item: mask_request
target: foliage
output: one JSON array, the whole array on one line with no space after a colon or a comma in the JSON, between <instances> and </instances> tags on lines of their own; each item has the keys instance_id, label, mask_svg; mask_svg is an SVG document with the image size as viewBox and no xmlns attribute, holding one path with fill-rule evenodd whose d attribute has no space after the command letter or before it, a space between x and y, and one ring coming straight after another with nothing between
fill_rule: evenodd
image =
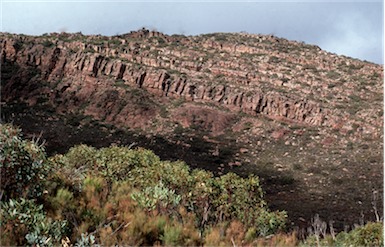
<instances>
[{"instance_id":1,"label":"foliage","mask_svg":"<svg viewBox=\"0 0 385 247\"><path fill-rule=\"evenodd\" d=\"M383 222L370 222L365 225L356 227L356 228L349 232L341 232L337 234L334 238L332 236L328 235L321 239L317 241L317 237L314 235L309 236L302 244L305 246L311 246L315 245L320 246L384 246L383 226Z\"/></svg>"},{"instance_id":2,"label":"foliage","mask_svg":"<svg viewBox=\"0 0 385 247\"><path fill-rule=\"evenodd\" d=\"M336 237L336 245L343 246L384 246L383 227L383 223L379 222L375 223L372 222L357 228L353 230L348 233L344 232L339 233Z\"/></svg>"},{"instance_id":3,"label":"foliage","mask_svg":"<svg viewBox=\"0 0 385 247\"><path fill-rule=\"evenodd\" d=\"M83 145L72 148L67 154L54 157L50 160L57 165L59 174L66 174L62 179L66 181L62 184L76 190L72 195L63 189L58 189L56 195L51 201L57 213L64 208L59 206L59 198L67 198L67 202L80 201L80 203L69 208L70 203L63 207L71 211L72 215L76 215L76 222L81 222L84 231L116 232L116 239L125 239L132 245L147 243L151 244L157 241L169 244L173 243L186 244L185 240L192 236L191 243L197 243L198 231L202 233L221 222L225 223L237 220L247 227L255 227L255 237L267 235L284 229L286 217L286 212L270 212L267 208L266 203L263 199L263 193L257 177L242 178L235 174L230 173L220 177L214 177L212 173L201 170L190 170L186 164L180 161L174 162L162 161L151 151L139 148L134 150L126 147L113 147L97 149ZM165 215L169 223L159 228L149 225L153 221L148 218L152 215ZM123 209L126 216L112 221L108 220L109 214L111 218ZM121 233L119 226L126 224L130 222L125 234ZM70 168L78 173L80 168L81 175L69 175ZM128 228L136 238L126 236ZM73 194L79 194L79 199L72 199ZM111 240L100 240L110 244L112 237L107 237ZM186 225L193 227L185 233ZM72 236L80 237L81 231ZM133 213L137 217L132 221ZM109 225L101 230L102 225ZM102 235L95 234L97 239Z\"/></svg>"},{"instance_id":4,"label":"foliage","mask_svg":"<svg viewBox=\"0 0 385 247\"><path fill-rule=\"evenodd\" d=\"M84 179L87 174L100 175L106 178L109 182L125 180L131 170L135 167L147 166L159 162L159 158L150 151L142 149L132 150L126 147L120 147L114 146L98 150L92 147L85 145L81 145L71 148L67 154L63 155L58 155L50 159L59 166L59 169L63 170L67 177L71 177L74 176L78 182Z\"/></svg>"},{"instance_id":5,"label":"foliage","mask_svg":"<svg viewBox=\"0 0 385 247\"><path fill-rule=\"evenodd\" d=\"M43 46L48 48L56 46L55 45L55 44L49 40L44 40L42 43Z\"/></svg>"},{"instance_id":6,"label":"foliage","mask_svg":"<svg viewBox=\"0 0 385 247\"><path fill-rule=\"evenodd\" d=\"M161 181L154 187L146 187L143 191L139 192L133 192L131 195L132 199L138 203L142 207L146 209L151 211L156 209L159 211L167 211L167 208L172 207L177 207L181 199L181 195L176 195L174 190L171 190L164 186Z\"/></svg>"},{"instance_id":7,"label":"foliage","mask_svg":"<svg viewBox=\"0 0 385 247\"><path fill-rule=\"evenodd\" d=\"M96 244L95 243L95 236L91 234L85 233L84 235L82 232L81 236L75 244L75 247L81 247L96 246L100 246Z\"/></svg>"},{"instance_id":8,"label":"foliage","mask_svg":"<svg viewBox=\"0 0 385 247\"><path fill-rule=\"evenodd\" d=\"M53 220L47 217L43 209L43 205L37 205L33 200L18 199L20 200L11 199L7 202L1 202L1 219L0 226L2 234L2 244L8 244L27 245L25 244L36 245L53 246L58 244L62 238L68 233L67 225L67 221Z\"/></svg>"},{"instance_id":9,"label":"foliage","mask_svg":"<svg viewBox=\"0 0 385 247\"><path fill-rule=\"evenodd\" d=\"M162 161L151 151L140 148L135 149L114 146L98 149L84 145L73 147L65 155L57 155L47 160L44 154L44 149L33 142L23 140L19 130L9 125L1 125L2 163L1 169L8 174L14 174L19 184L4 176L7 186L2 188L5 198L28 196L20 191L30 190L29 196L34 196L41 204L22 198L3 201L1 205L1 230L4 237L2 244L11 245L54 245L63 244L67 246L114 245L174 245L187 246L208 245L223 246L248 244L265 245L294 245L298 243L295 235L276 234L285 230L286 212L273 212L268 209L258 177L252 175L244 179L231 172L218 177L207 171L196 169L192 170L183 162ZM310 237L303 243L313 245L317 244L342 246L357 245L383 245L382 226L378 223L372 223L347 233L339 233L335 239L328 236L322 239ZM45 189L44 196L32 189L37 185Z\"/></svg>"},{"instance_id":10,"label":"foliage","mask_svg":"<svg viewBox=\"0 0 385 247\"><path fill-rule=\"evenodd\" d=\"M17 198L23 196L32 198L41 196L44 189L44 182L50 171L50 167L46 159L44 148L35 141L23 140L20 129L15 128L8 124L0 124L0 163L1 185L1 191L2 197L6 199L11 198Z\"/></svg>"}]
</instances>

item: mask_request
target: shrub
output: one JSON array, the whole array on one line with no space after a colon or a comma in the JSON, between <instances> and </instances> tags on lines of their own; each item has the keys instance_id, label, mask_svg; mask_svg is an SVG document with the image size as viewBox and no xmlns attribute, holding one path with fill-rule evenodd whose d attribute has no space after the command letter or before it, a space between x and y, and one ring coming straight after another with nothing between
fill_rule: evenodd
<instances>
[{"instance_id":1,"label":"shrub","mask_svg":"<svg viewBox=\"0 0 385 247\"><path fill-rule=\"evenodd\" d=\"M180 227L174 226L166 226L164 230L164 233L161 239L163 241L163 245L168 246L178 246L182 245L182 230Z\"/></svg>"},{"instance_id":2,"label":"shrub","mask_svg":"<svg viewBox=\"0 0 385 247\"><path fill-rule=\"evenodd\" d=\"M136 167L145 167L152 166L160 162L159 158L151 151L139 148L135 150L130 149L126 147L122 147L112 146L112 147L100 149L96 154L98 167L102 174L110 180L113 181L121 181L127 179L131 170Z\"/></svg>"},{"instance_id":3,"label":"shrub","mask_svg":"<svg viewBox=\"0 0 385 247\"><path fill-rule=\"evenodd\" d=\"M56 45L52 42L48 40L44 40L42 43L43 46L48 48L53 47Z\"/></svg>"},{"instance_id":4,"label":"shrub","mask_svg":"<svg viewBox=\"0 0 385 247\"><path fill-rule=\"evenodd\" d=\"M83 180L88 174L92 175L103 176L110 184L115 181L121 181L126 180L131 177L130 172L135 168L153 166L160 162L159 158L151 151L139 148L135 150L130 149L127 147L121 147L113 146L106 148L97 149L84 145L79 145L70 149L68 153L64 155L57 155L51 159L58 167L66 177L71 179L73 184L77 184Z\"/></svg>"},{"instance_id":5,"label":"shrub","mask_svg":"<svg viewBox=\"0 0 385 247\"><path fill-rule=\"evenodd\" d=\"M75 202L73 193L66 189L62 188L60 188L57 192L55 196L56 197L50 198L51 206L55 209L57 210L56 214L58 218L65 218L67 213L72 212L75 210L76 206L76 200Z\"/></svg>"},{"instance_id":6,"label":"shrub","mask_svg":"<svg viewBox=\"0 0 385 247\"><path fill-rule=\"evenodd\" d=\"M240 177L232 173L226 174L217 179L220 193L214 202L215 207L217 210L218 220L239 220L247 227L256 227L258 235L265 236L284 229L286 221L287 215L285 211L277 212L270 212L266 206L266 203L263 199L263 192L259 184L258 178L254 176L250 176L246 179Z\"/></svg>"},{"instance_id":7,"label":"shrub","mask_svg":"<svg viewBox=\"0 0 385 247\"><path fill-rule=\"evenodd\" d=\"M1 202L1 219L0 226L2 234L2 244L9 245L25 245L27 244L32 245L51 246L58 245L63 237L68 233L67 221L55 221L50 218L47 218L43 209L43 205L37 205L34 201L21 198L17 200L11 199L7 202Z\"/></svg>"},{"instance_id":8,"label":"shrub","mask_svg":"<svg viewBox=\"0 0 385 247\"><path fill-rule=\"evenodd\" d=\"M130 197L139 204L139 206L148 210L153 210L157 209L158 212L169 213L171 209L175 209L179 204L182 196L175 194L174 190L169 189L163 185L162 180L154 187L146 187L143 191L137 192L133 192Z\"/></svg>"},{"instance_id":9,"label":"shrub","mask_svg":"<svg viewBox=\"0 0 385 247\"><path fill-rule=\"evenodd\" d=\"M258 233L261 236L266 236L281 231L285 228L286 223L287 215L285 211L270 212L267 210L259 210L257 208L254 212L253 216L255 221L254 225L256 226Z\"/></svg>"},{"instance_id":10,"label":"shrub","mask_svg":"<svg viewBox=\"0 0 385 247\"><path fill-rule=\"evenodd\" d=\"M0 163L1 185L1 194L5 199L21 197L25 197L32 198L41 196L44 189L46 179L50 171L50 167L48 164L45 154L44 148L36 142L22 139L21 130L14 127L8 124L0 124Z\"/></svg>"},{"instance_id":11,"label":"shrub","mask_svg":"<svg viewBox=\"0 0 385 247\"><path fill-rule=\"evenodd\" d=\"M79 238L75 244L75 247L84 247L93 246L95 247L100 246L96 244L95 237L94 235L86 233L82 233L80 238Z\"/></svg>"},{"instance_id":12,"label":"shrub","mask_svg":"<svg viewBox=\"0 0 385 247\"><path fill-rule=\"evenodd\" d=\"M318 239L314 234L310 236L303 242L303 246L311 246L315 245L320 246L384 246L383 227L383 222L378 222L374 223L370 222L365 225L358 227L349 232L340 232L334 239L331 235L327 235L322 239Z\"/></svg>"},{"instance_id":13,"label":"shrub","mask_svg":"<svg viewBox=\"0 0 385 247\"><path fill-rule=\"evenodd\" d=\"M263 200L263 193L261 187L260 187L258 178L254 176L250 176L248 179L244 179L233 173L229 173L218 178L217 177L218 188L220 193L216 199L214 203L219 210L218 214L223 216L223 220L229 219L229 220L237 218L243 222L248 225L253 223L252 215L254 210L262 208L266 206L266 204Z\"/></svg>"},{"instance_id":14,"label":"shrub","mask_svg":"<svg viewBox=\"0 0 385 247\"><path fill-rule=\"evenodd\" d=\"M383 227L383 222L378 222L374 223L370 222L365 225L357 228L353 230L348 233L343 232L339 233L336 237L336 245L341 246L384 246Z\"/></svg>"},{"instance_id":15,"label":"shrub","mask_svg":"<svg viewBox=\"0 0 385 247\"><path fill-rule=\"evenodd\" d=\"M79 145L70 149L67 154L63 157L64 156L59 156L59 160L65 164L66 165L71 167L72 168L82 168L87 169L86 172L90 169L96 168L96 155L97 151L95 148L85 145Z\"/></svg>"}]
</instances>

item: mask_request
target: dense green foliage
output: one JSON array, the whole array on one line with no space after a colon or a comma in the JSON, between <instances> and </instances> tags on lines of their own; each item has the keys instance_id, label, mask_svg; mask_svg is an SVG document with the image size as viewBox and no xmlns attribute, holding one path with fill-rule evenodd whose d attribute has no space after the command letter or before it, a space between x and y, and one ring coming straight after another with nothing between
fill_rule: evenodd
<instances>
[{"instance_id":1,"label":"dense green foliage","mask_svg":"<svg viewBox=\"0 0 385 247\"><path fill-rule=\"evenodd\" d=\"M84 145L73 147L65 154L46 158L42 147L33 142L22 139L20 131L9 125L1 125L1 166L2 178L5 182L2 187L0 230L2 234L2 245L56 245L60 244L82 246L99 244L104 246L119 245L238 245L262 243L260 239L268 235L275 234L270 240L285 245L297 243L295 237L277 234L285 229L286 212L270 212L264 200L258 177L254 176L242 178L232 172L216 178L212 173L202 170L192 170L183 162L161 161L153 152L141 148L133 149L114 146L98 149ZM368 225L363 228L355 230L348 234L337 236L337 240L344 243L364 245L377 245L384 242L379 237L382 230L376 225Z\"/></svg>"},{"instance_id":2,"label":"dense green foliage","mask_svg":"<svg viewBox=\"0 0 385 247\"><path fill-rule=\"evenodd\" d=\"M32 198L40 196L43 191L43 185L49 172L49 167L45 155L44 148L40 146L36 143L31 141L23 140L19 129L15 129L12 125L1 125L0 132L0 154L1 188L1 199L17 198L21 196Z\"/></svg>"}]
</instances>

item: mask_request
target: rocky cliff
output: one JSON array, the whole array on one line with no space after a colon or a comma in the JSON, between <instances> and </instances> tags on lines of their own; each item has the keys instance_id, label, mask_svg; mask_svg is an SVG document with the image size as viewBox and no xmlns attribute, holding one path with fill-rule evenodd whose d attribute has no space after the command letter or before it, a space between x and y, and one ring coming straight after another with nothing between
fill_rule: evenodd
<instances>
[{"instance_id":1,"label":"rocky cliff","mask_svg":"<svg viewBox=\"0 0 385 247\"><path fill-rule=\"evenodd\" d=\"M75 106L84 105L84 113L115 120L123 125L126 120L124 116L130 111L122 102L131 100L124 87L132 89L144 89L154 95L162 97L181 98L194 102L209 103L225 107L232 111L240 111L253 115L264 115L270 118L315 126L337 124L346 114L341 108L352 99L348 97L365 89L365 93L358 95L361 99L369 99L372 93L381 94L382 68L377 65L337 56L323 51L319 47L292 42L271 36L240 34L219 34L190 37L178 36L168 36L157 32L142 30L125 35L112 37L92 36L84 36L80 34L52 34L48 36L34 37L3 34L1 47L2 63L6 66L17 66L37 74L29 80L45 81L51 85L43 94L35 92L29 87L42 87L30 82L23 86L22 91L11 82L3 87L3 99L7 101L31 94L38 94L47 97L60 108L71 109ZM9 79L20 85L20 74ZM148 115L154 115L156 111L148 104ZM28 99L32 105L37 99L28 96ZM111 106L120 108L111 110ZM142 109L137 113L142 114Z\"/></svg>"}]
</instances>

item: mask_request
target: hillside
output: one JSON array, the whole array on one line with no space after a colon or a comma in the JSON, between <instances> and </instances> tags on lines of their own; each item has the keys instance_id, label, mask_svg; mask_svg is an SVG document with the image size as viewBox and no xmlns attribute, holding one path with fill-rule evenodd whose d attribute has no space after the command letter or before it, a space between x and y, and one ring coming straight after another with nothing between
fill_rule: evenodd
<instances>
[{"instance_id":1,"label":"hillside","mask_svg":"<svg viewBox=\"0 0 385 247\"><path fill-rule=\"evenodd\" d=\"M64 153L75 144L84 143L98 147L107 146L111 144L143 146L152 150L163 159L183 160L193 168L203 168L219 175L232 171L242 176L257 174L266 193L265 198L272 209L286 210L293 226L306 227L317 212L325 221L334 220L338 229L360 221L363 214L366 221L375 218L372 204L373 190L383 194L383 66L329 53L315 46L271 36L236 33L219 33L196 36L167 35L143 29L123 35L108 37L98 35L88 36L80 34L54 33L41 36L30 36L1 33L1 97L2 119L20 126L30 137L40 135L45 139L49 154ZM382 199L377 206L382 216Z\"/></svg>"}]
</instances>

